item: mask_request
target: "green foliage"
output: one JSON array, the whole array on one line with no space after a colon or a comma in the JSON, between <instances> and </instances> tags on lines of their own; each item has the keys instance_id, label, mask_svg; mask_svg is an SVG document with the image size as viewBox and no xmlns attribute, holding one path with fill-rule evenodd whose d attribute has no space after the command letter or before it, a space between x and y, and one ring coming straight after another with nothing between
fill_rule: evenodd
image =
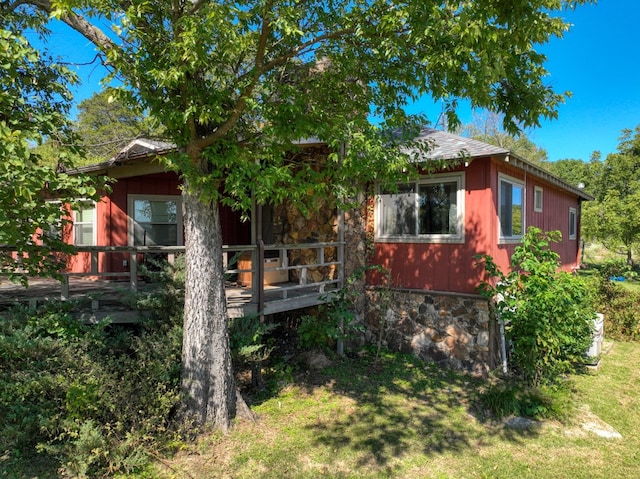
<instances>
[{"instance_id":1,"label":"green foliage","mask_svg":"<svg viewBox=\"0 0 640 479\"><path fill-rule=\"evenodd\" d=\"M614 278L616 279L621 278L629 278L633 276L633 272L631 267L624 260L618 259L608 259L603 261L599 268L599 272L602 277L607 280Z\"/></svg>"},{"instance_id":2,"label":"green foliage","mask_svg":"<svg viewBox=\"0 0 640 479\"><path fill-rule=\"evenodd\" d=\"M95 94L79 103L77 120L74 129L87 152L90 161L94 162L108 160L131 141L137 137L154 138L162 137L160 129L154 127L151 119L140 112L123 103L119 98L110 91L106 90Z\"/></svg>"},{"instance_id":3,"label":"green foliage","mask_svg":"<svg viewBox=\"0 0 640 479\"><path fill-rule=\"evenodd\" d=\"M604 307L605 323L605 333L608 338L620 340L631 340L636 341L640 340L640 310L638 306L640 303L640 293L625 290L621 288L616 288L616 293Z\"/></svg>"},{"instance_id":4,"label":"green foliage","mask_svg":"<svg viewBox=\"0 0 640 479\"><path fill-rule=\"evenodd\" d=\"M460 129L460 133L471 138L475 139L507 149L519 155L523 158L536 164L546 167L550 163L547 163L548 157L546 150L534 144L524 131L514 135L507 133L502 126L503 116L492 112L485 112L481 115L474 111L473 120L470 124L465 125Z\"/></svg>"},{"instance_id":5,"label":"green foliage","mask_svg":"<svg viewBox=\"0 0 640 479\"><path fill-rule=\"evenodd\" d=\"M36 450L58 461L63 472L74 477L95 477L101 474L138 469L146 464L150 448L156 449L180 436L169 428L171 416L179 401L178 385L180 365L181 330L177 322L167 317L133 327L102 324L89 326L81 324L71 316L71 305L67 303L53 303L37 311L18 307L4 313L0 321L0 450L9 452L8 459L22 450Z\"/></svg>"},{"instance_id":6,"label":"green foliage","mask_svg":"<svg viewBox=\"0 0 640 479\"><path fill-rule=\"evenodd\" d=\"M483 282L481 289L482 294L494 300L500 319L504 321L507 338L512 348L510 359L518 375L525 383L533 386L553 382L562 374L573 370L576 364L580 363L592 340L593 321L595 317L592 293L585 283L579 277L559 270L559 257L550 247L550 243L560 239L559 231L544 233L536 228L530 228L513 254L511 260L511 271L506 275L501 272L491 257L483 256L484 265L491 282Z\"/></svg>"},{"instance_id":7,"label":"green foliage","mask_svg":"<svg viewBox=\"0 0 640 479\"><path fill-rule=\"evenodd\" d=\"M265 336L272 332L278 325L274 323L268 324L260 320L259 315L253 315L244 317L230 319L229 326L230 345L233 354L237 360L246 361L252 363L259 362L267 359L274 348L264 343Z\"/></svg>"},{"instance_id":8,"label":"green foliage","mask_svg":"<svg viewBox=\"0 0 640 479\"><path fill-rule=\"evenodd\" d=\"M191 8L168 2L151 7L147 0L135 0L123 6L107 2L55 2L54 6L44 6L53 18L64 19L72 13L89 19L89 23L70 22L105 54L115 76L124 83L118 99L139 111L147 111L161 123L172 140L190 154L169 159L170 166L180 171L199 194L218 197L220 180L224 179L226 201L245 208L253 197L259 202L287 199L303 203L313 198L308 189L333 185L346 193L364 183L402 170L382 130L406 131L408 137L427 119L406 114L405 107L410 100L426 93L443 102L451 125L457 124L456 110L458 98L469 98L474 107L504 113L503 126L512 134L520 128L538 125L541 117L553 118L565 95L554 92L545 82L544 56L535 49L556 36L561 37L570 26L561 19L562 9L587 0L532 3L520 0L515 4L409 2L389 8L385 2L371 1L325 5L324 1L292 6L283 2L238 4L202 2ZM294 144L303 137L326 140L335 152L322 172L297 160ZM381 123L373 129L369 123L369 112ZM111 23L103 32L95 17ZM351 145L344 155L336 154L344 143ZM252 185L254 196L248 195L247 185Z\"/></svg>"},{"instance_id":9,"label":"green foliage","mask_svg":"<svg viewBox=\"0 0 640 479\"><path fill-rule=\"evenodd\" d=\"M624 261L616 260L608 260L600 268L598 274L592 278L597 292L597 303L605 318L605 337L612 339L626 341L640 340L640 311L637 306L640 302L640 291L627 289L615 281L611 281L611 277L630 276L629 268Z\"/></svg>"},{"instance_id":10,"label":"green foliage","mask_svg":"<svg viewBox=\"0 0 640 479\"><path fill-rule=\"evenodd\" d=\"M482 390L478 398L481 408L493 418L500 419L510 416L520 416L533 418L538 420L547 419L553 419L560 420L568 418L573 412L575 407L570 388L565 384L543 385L536 387L523 386L519 381L505 381L492 384Z\"/></svg>"},{"instance_id":11,"label":"green foliage","mask_svg":"<svg viewBox=\"0 0 640 479\"><path fill-rule=\"evenodd\" d=\"M603 162L593 157L589 162L578 159L563 159L545 163L544 167L552 173L575 187L577 187L582 184L585 191L599 199L603 186L601 180L601 176L603 168Z\"/></svg>"},{"instance_id":12,"label":"green foliage","mask_svg":"<svg viewBox=\"0 0 640 479\"><path fill-rule=\"evenodd\" d=\"M364 331L364 327L356 321L355 308L359 289L355 287L356 283L362 279L365 269L354 272L348 279L344 287L339 290L328 294L330 301L319 306L315 315L307 315L303 316L297 330L300 346L305 349L322 348L330 347L337 341L345 341L351 338L356 334Z\"/></svg>"},{"instance_id":13,"label":"green foliage","mask_svg":"<svg viewBox=\"0 0 640 479\"><path fill-rule=\"evenodd\" d=\"M633 265L632 252L640 247L640 210L637 206L640 202L640 125L633 130L623 130L617 152L607 156L600 175L600 186L595 202L586 203L584 210L583 227L585 238L599 240L611 251L622 250L626 255L628 265Z\"/></svg>"},{"instance_id":14,"label":"green foliage","mask_svg":"<svg viewBox=\"0 0 640 479\"><path fill-rule=\"evenodd\" d=\"M0 11L0 64L3 72L0 78L0 183L3 192L0 198L0 246L8 247L0 251L0 273L8 274L11 279L26 282L26 275L55 275L64 264L66 254L74 249L62 240L60 233L71 221L61 205L67 203L73 207L78 199L97 198L97 182L81 175L71 176L63 171L72 166L71 157L80 153L77 149L60 146L73 143L73 136L67 119L70 97L68 85L75 82L75 77L70 71L37 52L22 35L19 16ZM58 143L56 164L46 165L31 146L42 142L47 138Z\"/></svg>"}]
</instances>

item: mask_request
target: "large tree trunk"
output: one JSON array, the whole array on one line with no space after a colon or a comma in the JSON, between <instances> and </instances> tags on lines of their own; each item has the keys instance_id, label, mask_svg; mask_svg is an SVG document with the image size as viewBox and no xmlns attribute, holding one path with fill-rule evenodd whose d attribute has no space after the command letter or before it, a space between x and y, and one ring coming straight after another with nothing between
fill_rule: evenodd
<instances>
[{"instance_id":1,"label":"large tree trunk","mask_svg":"<svg viewBox=\"0 0 640 479\"><path fill-rule=\"evenodd\" d=\"M217 203L205 202L189 191L188 184L183 193L183 202L186 255L185 301L181 385L185 398L184 418L198 425L207 424L224 431L228 430L236 411L236 393L232 368L228 332L228 322L224 283L224 272L222 258L222 236L219 209Z\"/></svg>"}]
</instances>

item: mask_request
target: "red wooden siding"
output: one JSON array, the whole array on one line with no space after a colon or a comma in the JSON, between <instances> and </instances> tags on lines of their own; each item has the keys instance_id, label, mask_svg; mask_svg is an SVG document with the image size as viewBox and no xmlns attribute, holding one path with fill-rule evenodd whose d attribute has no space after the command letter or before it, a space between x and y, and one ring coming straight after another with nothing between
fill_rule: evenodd
<instances>
[{"instance_id":1,"label":"red wooden siding","mask_svg":"<svg viewBox=\"0 0 640 479\"><path fill-rule=\"evenodd\" d=\"M474 293L483 276L483 268L477 264L476 255L488 253L505 272L509 268L510 257L518 243L499 244L498 194L498 173L504 174L525 183L525 228L536 226L545 231L560 230L564 240L553 248L560 254L563 269L569 270L577 265L579 235L573 240L569 240L569 207L575 208L579 214L579 203L576 197L532 175L527 175L521 170L502 160L496 161L488 158L474 159L465 169L465 235L464 244L446 243L403 242L375 241L373 261L391 271L392 282L394 286L412 289L469 293ZM534 186L543 187L543 209L541 213L534 212ZM369 218L369 228L373 228L373 221Z\"/></svg>"},{"instance_id":2,"label":"red wooden siding","mask_svg":"<svg viewBox=\"0 0 640 479\"><path fill-rule=\"evenodd\" d=\"M128 201L129 195L144 195L181 196L180 179L175 173L167 172L118 179L112 186L112 191L108 196L104 196L96 206L96 246L128 246L128 230L129 226L128 207ZM250 240L250 222L240 222L240 212L233 212L229 207L221 206L221 218L223 233L223 240L225 244L248 244ZM124 265L129 255L112 253L100 255L99 265L100 271L113 272L128 271L128 265ZM90 272L90 253L80 253L69 259L68 270L72 272Z\"/></svg>"}]
</instances>

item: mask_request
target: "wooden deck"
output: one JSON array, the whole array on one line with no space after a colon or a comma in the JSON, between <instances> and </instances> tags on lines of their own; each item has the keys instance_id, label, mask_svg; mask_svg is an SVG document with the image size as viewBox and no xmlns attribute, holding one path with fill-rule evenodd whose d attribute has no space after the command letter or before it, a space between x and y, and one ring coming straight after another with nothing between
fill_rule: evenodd
<instances>
[{"instance_id":1,"label":"wooden deck","mask_svg":"<svg viewBox=\"0 0 640 479\"><path fill-rule=\"evenodd\" d=\"M224 247L226 271L230 279L226 284L228 315L233 318L262 313L266 315L299 309L326 303L343 284L343 263L342 242L317 243L260 247L245 245ZM184 247L82 247L77 251L90 254L91 271L79 273L66 273L62 282L53 279L31 278L27 289L0 276L0 310L19 302L35 308L39 303L53 300L74 301L78 317L87 322L95 322L109 316L114 322L129 322L138 320L142 313L134 309L132 293L149 293L161 285L142 281L138 271L137 262L146 254L163 254L171 262L176 255L184 252ZM110 272L100 271L102 255L125 253L130 257L130 271ZM303 250L312 251L314 260L303 264L289 264L290 252ZM339 254L329 261L326 251L331 249ZM321 270L327 272L314 281L314 273ZM263 261L265 251L270 252L270 258ZM241 252L244 260L236 260Z\"/></svg>"},{"instance_id":2,"label":"wooden deck","mask_svg":"<svg viewBox=\"0 0 640 479\"><path fill-rule=\"evenodd\" d=\"M76 316L86 322L96 322L109 316L115 322L128 322L137 321L144 312L132 309L132 294L127 281L92 280L80 278L69 278L68 296L65 300L74 302ZM337 287L325 287L321 293L317 284L302 286L292 283L265 286L264 308L263 313L266 315L313 306L327 302ZM28 289L4 279L0 283L0 311L18 303L35 307L49 301L62 299L62 287L60 282L54 279L30 278ZM243 287L229 281L226 288L228 313L230 318L241 317L258 313L258 303L254 301L251 288ZM158 284L139 282L138 294L148 294L159 288Z\"/></svg>"}]
</instances>

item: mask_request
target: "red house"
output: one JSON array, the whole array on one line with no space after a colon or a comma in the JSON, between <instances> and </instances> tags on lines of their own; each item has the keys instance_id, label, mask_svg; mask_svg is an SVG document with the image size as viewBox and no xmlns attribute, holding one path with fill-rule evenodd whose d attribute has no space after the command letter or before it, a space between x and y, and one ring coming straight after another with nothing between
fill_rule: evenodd
<instances>
[{"instance_id":1,"label":"red house","mask_svg":"<svg viewBox=\"0 0 640 479\"><path fill-rule=\"evenodd\" d=\"M378 187L366 208L366 225L373 263L383 266L389 274L386 283L379 275L370 277L373 286L368 287L363 313L370 337L391 348L414 354L429 362L482 375L501 363L500 335L497 323L491 315L487 300L475 293L483 277L483 268L477 264L476 255L489 254L504 271L508 270L511 255L529 226L535 226L545 231L560 230L563 241L553 246L560 256L562 268L568 271L579 266L581 202L591 197L509 150L437 130L425 129L416 140L430 143L428 153L413 149L408 152L427 170L430 161L444 160L445 167L388 190Z\"/></svg>"},{"instance_id":2,"label":"red house","mask_svg":"<svg viewBox=\"0 0 640 479\"><path fill-rule=\"evenodd\" d=\"M176 149L172 144L137 138L110 161L79 168L84 173L112 178L111 191L98 202L87 202L84 208L72 212L73 232L66 237L77 246L78 253L68 259L67 272L70 276L86 276L107 279L130 280L133 290L137 287L140 263L157 256L169 257L184 250L181 185L180 176L167 170L158 159ZM282 205L256 206L248 221L237 211L221 204L220 211L225 260L229 277L228 285L229 315L240 316L261 311L268 314L316 305L327 301L326 293L342 284L342 245L339 241L339 216L334 208L329 210L329 216L319 214L318 218L296 222L299 232L290 229L292 208ZM300 148L312 159L326 155L326 146L315 141L300 143ZM311 220L313 227L306 225Z\"/></svg>"},{"instance_id":3,"label":"red house","mask_svg":"<svg viewBox=\"0 0 640 479\"><path fill-rule=\"evenodd\" d=\"M368 225L374 236L374 261L390 270L394 285L411 289L463 293L474 293L481 279L481 269L475 266L477 254L489 254L505 270L509 267L510 256L529 226L534 226L546 231L559 230L562 234L562 242L554 246L560 256L563 269L570 270L579 266L581 202L591 197L509 150L441 131L426 128L416 140L428 142L432 146L426 155L417 153L416 161L424 163L434 160L450 160L452 166L435 174L426 174L411 182L389 191L377 189Z\"/></svg>"},{"instance_id":4,"label":"red house","mask_svg":"<svg viewBox=\"0 0 640 479\"><path fill-rule=\"evenodd\" d=\"M429 142L429 152L407 151L426 173L432 160L444 160L445 167L388 190L378 186L374 195L364 199L360 208L343 213L328 204L310 218L285 205L272 205L254 208L249 222L243 222L238 214L224 207L221 212L224 244L232 280L228 283L229 314L238 316L259 311L268 314L296 309L327 302L327 292L343 286L348 275L366 264L377 264L389 271L390 283L382 284L380 277L369 276L355 307L358 318L368 326L364 341L380 341L387 346L418 355L428 361L481 374L498 364L497 334L486 300L475 293L484 273L477 264L476 255L489 254L506 271L510 256L529 226L562 232L562 242L554 246L560 256L563 269L570 270L579 266L581 202L591 197L509 150L437 130L424 129L417 140ZM162 166L156 159L174 148L166 143L136 140L110 161L83 168L84 172L107 175L117 180L102 201L74 213L74 242L84 250L69 261L69 272L82 274L127 275L135 282L137 262L160 247L179 249L184 245L179 177ZM301 145L312 161L322 161L327 146L316 141Z\"/></svg>"}]
</instances>

